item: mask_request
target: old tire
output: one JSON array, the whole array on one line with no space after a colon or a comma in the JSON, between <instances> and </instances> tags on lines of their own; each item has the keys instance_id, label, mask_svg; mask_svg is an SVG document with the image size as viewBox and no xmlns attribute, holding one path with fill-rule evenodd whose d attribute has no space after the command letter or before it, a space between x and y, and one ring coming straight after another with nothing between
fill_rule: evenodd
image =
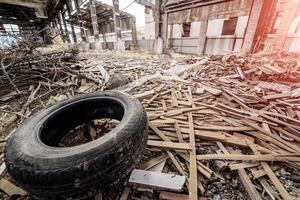
<instances>
[{"instance_id":1,"label":"old tire","mask_svg":"<svg viewBox=\"0 0 300 200\"><path fill-rule=\"evenodd\" d=\"M147 117L144 109L138 100L123 93L108 91L94 94L89 94L78 96L68 100L60 102L53 106L35 115L20 126L8 141L5 150L5 160L9 174L13 177L18 184L30 193L35 196L42 199L65 199L70 198L83 199L93 195L99 190L110 186L110 184L115 183L127 177L139 160L146 145L148 130ZM84 123L96 118L109 118L121 120L118 126L102 137L90 142L71 147L55 147L55 141L60 139L65 132L73 127L77 124Z\"/></svg>"}]
</instances>

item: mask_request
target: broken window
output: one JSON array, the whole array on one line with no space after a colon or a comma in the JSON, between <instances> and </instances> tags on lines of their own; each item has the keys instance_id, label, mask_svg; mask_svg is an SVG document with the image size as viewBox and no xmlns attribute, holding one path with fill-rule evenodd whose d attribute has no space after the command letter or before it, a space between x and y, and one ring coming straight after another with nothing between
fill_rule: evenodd
<instances>
[{"instance_id":1,"label":"broken window","mask_svg":"<svg viewBox=\"0 0 300 200\"><path fill-rule=\"evenodd\" d=\"M183 23L182 26L183 31L182 32L182 37L189 37L190 36L191 24L192 23Z\"/></svg>"},{"instance_id":2,"label":"broken window","mask_svg":"<svg viewBox=\"0 0 300 200\"><path fill-rule=\"evenodd\" d=\"M229 19L224 21L224 23L222 31L222 35L234 35L235 33L236 28L237 24L237 19L239 18L235 17L233 18L229 18Z\"/></svg>"}]
</instances>

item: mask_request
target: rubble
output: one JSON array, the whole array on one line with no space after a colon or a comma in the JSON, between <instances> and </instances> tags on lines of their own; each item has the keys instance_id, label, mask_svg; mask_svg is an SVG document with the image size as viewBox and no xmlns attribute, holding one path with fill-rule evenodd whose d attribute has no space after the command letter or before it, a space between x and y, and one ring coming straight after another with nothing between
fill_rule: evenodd
<instances>
[{"instance_id":1,"label":"rubble","mask_svg":"<svg viewBox=\"0 0 300 200\"><path fill-rule=\"evenodd\" d=\"M192 56L156 56L129 52L123 53L104 51L100 53L93 52L87 53L62 52L44 55L35 52L29 56L30 63L25 61L7 68L8 74L16 87L12 85L8 78L1 79L1 115L0 113L2 140L21 122L39 110L61 99L59 95L64 95L68 98L76 94L99 91L108 89L109 81L117 73L131 80L112 88L127 92L140 99L148 114L150 131L147 148L143 160L138 169L147 171L158 164L162 165L162 173L184 176L187 180L182 192L177 193L155 189L151 191L141 191L139 186L120 186L121 193L116 195L122 199L153 199L154 197L164 199L185 199L190 195L196 195L203 198L214 199L296 199L300 197L299 184L300 139L299 82L300 75L298 58L292 56L282 57L266 57L237 55L196 57ZM180 69L180 73L172 73L172 67ZM102 66L98 71L94 66ZM20 73L21 68L25 73ZM0 76L5 77L3 72Z\"/></svg>"},{"instance_id":2,"label":"rubble","mask_svg":"<svg viewBox=\"0 0 300 200\"><path fill-rule=\"evenodd\" d=\"M251 179L251 174L254 169L259 169L265 171L266 179L277 195L285 199L299 198L299 189L295 192L288 193L287 183L275 175L276 171L269 168L278 163L280 156L281 168L286 165L296 174L299 169L299 127L298 102L298 94L286 96L286 88L297 91L299 78L298 63L297 58L289 57L289 68L286 68L281 60L287 58L279 58L275 60L271 57L262 61L259 57L251 56L247 57L230 55L230 59L220 59L213 56L194 58L192 64L190 58L186 59L184 64L188 63L186 70L179 78L186 80L188 83L181 81L166 81L159 78L155 78L127 91L135 96L140 97L148 113L150 128L152 132L149 136L148 147L154 149L170 150L170 145L175 153L175 158L179 163L177 170L177 174L188 173L190 185L196 176L192 175L192 164L188 161L195 159L190 150L190 159L182 149L184 143L188 144L193 148L190 138L193 131L196 140L198 180L196 183L201 195L214 199L254 199L271 198L270 192L266 192L266 184ZM224 169L222 160L232 160L233 164L244 164L239 169L232 180L229 175L233 169ZM243 192L239 192L241 182L248 193L248 198ZM263 81L267 81L270 86L260 87ZM200 64L194 64L202 60L208 60ZM224 184L231 189L222 189ZM233 195L234 187L239 191ZM268 68L267 77L264 69ZM206 152L199 152L203 147ZM274 98L266 98L272 94ZM190 126L191 118L194 126ZM209 181L216 179L216 183ZM190 167L190 170L182 170ZM189 191L191 196L191 185ZM261 161L259 165L256 161ZM212 172L209 176L208 171ZM147 93L147 95L138 95ZM268 163L264 161L272 161Z\"/></svg>"}]
</instances>

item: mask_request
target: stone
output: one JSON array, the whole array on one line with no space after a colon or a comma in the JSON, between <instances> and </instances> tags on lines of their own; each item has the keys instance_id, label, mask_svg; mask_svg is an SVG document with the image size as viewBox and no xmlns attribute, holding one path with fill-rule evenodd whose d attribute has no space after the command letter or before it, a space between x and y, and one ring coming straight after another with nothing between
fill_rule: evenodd
<instances>
[{"instance_id":1,"label":"stone","mask_svg":"<svg viewBox=\"0 0 300 200\"><path fill-rule=\"evenodd\" d=\"M111 90L125 85L129 83L130 82L129 78L126 77L126 76L119 74L114 74L112 75L111 75L106 85L106 89L109 90Z\"/></svg>"}]
</instances>

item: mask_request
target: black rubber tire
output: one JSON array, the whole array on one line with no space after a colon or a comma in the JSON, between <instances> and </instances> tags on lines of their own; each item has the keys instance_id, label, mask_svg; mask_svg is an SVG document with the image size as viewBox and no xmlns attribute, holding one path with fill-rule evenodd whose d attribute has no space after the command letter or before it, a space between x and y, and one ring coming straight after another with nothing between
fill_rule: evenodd
<instances>
[{"instance_id":1,"label":"black rubber tire","mask_svg":"<svg viewBox=\"0 0 300 200\"><path fill-rule=\"evenodd\" d=\"M69 198L84 199L94 195L97 191L109 187L110 185L126 178L140 160L146 145L148 134L148 122L146 113L141 104L138 100L123 93L110 91L83 95L60 102L53 106L35 115L20 126L9 139L5 148L5 161L8 173L12 176L19 185L34 196L43 199L65 199ZM102 118L113 118L121 120L118 126L102 137L88 143L72 147L53 147L51 137L54 141L59 137L61 133L74 127L74 124L78 124L86 122L99 117ZM50 142L52 146L44 144Z\"/></svg>"}]
</instances>

